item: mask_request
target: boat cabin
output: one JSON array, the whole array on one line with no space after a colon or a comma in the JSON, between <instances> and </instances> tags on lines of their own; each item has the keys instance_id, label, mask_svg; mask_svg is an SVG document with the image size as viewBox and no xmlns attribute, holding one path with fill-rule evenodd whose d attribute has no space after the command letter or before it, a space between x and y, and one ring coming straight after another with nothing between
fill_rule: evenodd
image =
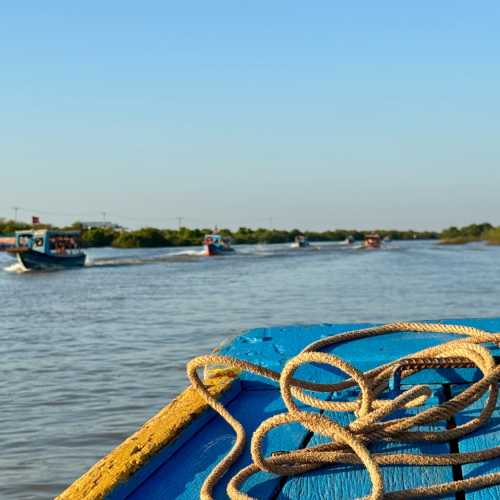
<instances>
[{"instance_id":1,"label":"boat cabin","mask_svg":"<svg viewBox=\"0 0 500 500\"><path fill-rule=\"evenodd\" d=\"M229 247L231 242L229 238L225 238L223 237L219 234L207 234L209 235L205 235L204 242L206 244L211 244L216 246L220 246Z\"/></svg>"},{"instance_id":2,"label":"boat cabin","mask_svg":"<svg viewBox=\"0 0 500 500\"><path fill-rule=\"evenodd\" d=\"M205 237L204 239L205 243L214 244L222 244L222 237L218 234L208 234L210 235L205 235Z\"/></svg>"},{"instance_id":3,"label":"boat cabin","mask_svg":"<svg viewBox=\"0 0 500 500\"><path fill-rule=\"evenodd\" d=\"M49 230L46 229L42 230L25 230L16 232L16 247L21 248L25 248L42 254L53 255L74 255L81 254L81 240L79 231L67 231Z\"/></svg>"}]
</instances>

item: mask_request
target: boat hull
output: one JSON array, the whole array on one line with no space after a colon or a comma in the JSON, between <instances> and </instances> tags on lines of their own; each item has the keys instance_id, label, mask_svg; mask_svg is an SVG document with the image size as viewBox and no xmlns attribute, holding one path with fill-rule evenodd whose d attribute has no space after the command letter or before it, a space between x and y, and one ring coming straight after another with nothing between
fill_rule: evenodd
<instances>
[{"instance_id":1,"label":"boat hull","mask_svg":"<svg viewBox=\"0 0 500 500\"><path fill-rule=\"evenodd\" d=\"M222 248L216 245L210 244L205 244L204 247L204 254L207 256L224 255L234 253L234 249L230 248Z\"/></svg>"},{"instance_id":2,"label":"boat hull","mask_svg":"<svg viewBox=\"0 0 500 500\"><path fill-rule=\"evenodd\" d=\"M86 255L82 253L77 255L61 256L48 255L30 250L30 251L17 253L17 261L25 268L31 270L49 270L60 269L79 268L84 267Z\"/></svg>"},{"instance_id":3,"label":"boat hull","mask_svg":"<svg viewBox=\"0 0 500 500\"><path fill-rule=\"evenodd\" d=\"M301 242L303 243L298 242L294 242L291 244L291 248L309 248L310 246L311 245L307 242Z\"/></svg>"}]
</instances>

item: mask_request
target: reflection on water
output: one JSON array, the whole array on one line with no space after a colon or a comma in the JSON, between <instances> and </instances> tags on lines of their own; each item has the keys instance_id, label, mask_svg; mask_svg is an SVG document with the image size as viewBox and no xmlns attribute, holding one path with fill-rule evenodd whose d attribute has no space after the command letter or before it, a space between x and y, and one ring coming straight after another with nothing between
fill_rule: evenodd
<instances>
[{"instance_id":1,"label":"reflection on water","mask_svg":"<svg viewBox=\"0 0 500 500\"><path fill-rule=\"evenodd\" d=\"M245 329L261 326L296 323L385 321L470 316L499 316L498 299L500 292L500 248L473 244L462 247L443 247L430 242L392 242L382 251L365 251L356 246L326 244L304 250L291 250L288 245L239 246L235 255L212 258L200 257L198 249L90 250L87 268L56 272L0 272L0 348L2 356L0 395L0 438L4 451L0 457L0 499L48 498L56 494L169 401L187 383L183 366L190 357L206 352ZM0 253L0 269L12 268L14 260Z\"/></svg>"}]
</instances>

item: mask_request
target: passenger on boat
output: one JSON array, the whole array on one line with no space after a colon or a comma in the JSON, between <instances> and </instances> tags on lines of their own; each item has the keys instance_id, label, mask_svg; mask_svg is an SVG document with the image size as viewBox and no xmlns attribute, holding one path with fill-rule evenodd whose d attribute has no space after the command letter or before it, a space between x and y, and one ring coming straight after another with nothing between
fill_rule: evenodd
<instances>
[{"instance_id":1,"label":"passenger on boat","mask_svg":"<svg viewBox=\"0 0 500 500\"><path fill-rule=\"evenodd\" d=\"M60 255L64 255L66 252L66 247L64 238L60 238L57 240L56 253Z\"/></svg>"}]
</instances>

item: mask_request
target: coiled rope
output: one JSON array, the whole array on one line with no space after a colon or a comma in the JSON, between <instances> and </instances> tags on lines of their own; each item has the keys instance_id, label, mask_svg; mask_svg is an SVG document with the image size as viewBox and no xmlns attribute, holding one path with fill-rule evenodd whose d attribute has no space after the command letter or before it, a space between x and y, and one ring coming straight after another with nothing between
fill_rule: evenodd
<instances>
[{"instance_id":1,"label":"coiled rope","mask_svg":"<svg viewBox=\"0 0 500 500\"><path fill-rule=\"evenodd\" d=\"M268 418L261 423L251 438L251 455L254 462L240 471L228 482L227 493L232 500L253 500L240 489L250 476L262 470L284 476L295 475L333 464L363 464L367 470L372 484L369 500L389 499L393 500L440 495L500 484L500 473L494 473L463 480L385 493L380 465L456 465L483 461L500 457L500 446L477 452L433 455L382 453L371 453L367 446L376 441L414 442L419 441L444 442L459 438L475 430L486 423L496 406L500 368L487 348L481 345L485 343L500 343L500 335L468 326L401 322L334 335L311 343L299 354L288 361L281 374L246 361L223 355L198 356L187 364L187 373L192 385L201 396L235 431L236 440L232 448L207 477L200 491L200 499L211 500L215 485L242 453L247 437L241 423L233 417L223 405L209 394L197 372L199 368L220 365L247 371L279 382L281 394L288 411ZM461 335L466 337L422 350L365 372L360 371L339 357L318 350L340 343L386 334L393 332L441 333ZM388 388L390 378L397 369L403 378L422 369L454 365L477 366L483 377L453 398L436 406L426 408L414 415L380 421L399 409L419 407L431 396L431 389L423 384L415 386L391 400L378 398ZM263 455L263 440L272 429L293 423L301 423L308 431L331 438L329 443L309 448L275 454L269 457ZM322 384L294 378L294 374L299 367L309 363L329 365L342 371L351 378L335 384ZM438 431L415 431L415 427L449 419L481 398L487 392L487 399L479 416L455 428ZM327 401L312 396L304 391L327 392L340 391L355 386L359 387L360 395L357 401ZM316 410L355 413L356 419L344 427L325 414L297 408L296 400Z\"/></svg>"}]
</instances>

